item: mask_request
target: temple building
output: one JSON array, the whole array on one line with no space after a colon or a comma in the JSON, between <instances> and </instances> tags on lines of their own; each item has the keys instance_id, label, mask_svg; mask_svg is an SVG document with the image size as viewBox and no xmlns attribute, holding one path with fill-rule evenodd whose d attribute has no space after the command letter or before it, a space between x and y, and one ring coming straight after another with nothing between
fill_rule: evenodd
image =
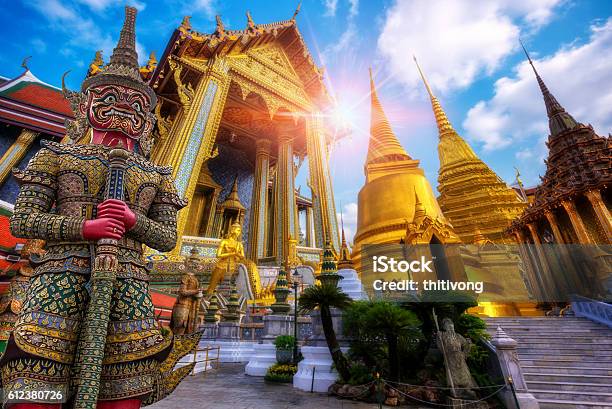
<instances>
[{"instance_id":1,"label":"temple building","mask_svg":"<svg viewBox=\"0 0 612 409\"><path fill-rule=\"evenodd\" d=\"M173 253L167 255L151 254L151 259L177 261L194 247L198 248L201 256L212 257L220 239L224 238L232 224L237 221L242 224L246 257L258 265L280 265L287 256L289 239L299 240L298 253L303 259L317 260L325 238L329 237L335 249L340 250L340 239L329 171L327 147L333 136L333 131L323 119L322 113L331 108L331 100L323 84L322 71L315 64L296 25L297 10L291 19L271 24L256 24L248 12L246 29L227 30L218 16L215 33L205 34L194 31L187 16L170 38L155 70L151 75L151 83L160 100L156 112L158 137L152 156L154 162L173 166L178 192L191 203L179 215L179 244ZM310 198L300 193L295 184L296 174L307 158Z\"/></svg>"},{"instance_id":2,"label":"temple building","mask_svg":"<svg viewBox=\"0 0 612 409\"><path fill-rule=\"evenodd\" d=\"M40 140L49 140L60 141L65 135L65 121L72 118L72 112L68 101L63 97L61 89L46 83L37 78L28 68L27 59L21 64L25 71L14 79L0 78L0 196L4 202L13 203L18 193L18 186L16 180L10 176L13 167L24 167L38 150Z\"/></svg>"},{"instance_id":3,"label":"temple building","mask_svg":"<svg viewBox=\"0 0 612 409\"><path fill-rule=\"evenodd\" d=\"M513 222L508 230L522 246L523 258L527 265L528 277L539 301L553 301L567 300L569 295L575 293L590 296L609 296L612 292L612 275L609 269L609 245L612 241L612 220L609 209L612 203L610 184L612 180L612 142L609 137L597 135L592 126L577 122L561 105L548 89L525 50L543 96L548 118L550 132L547 143L549 151L546 162L546 171L535 191L533 201L521 216ZM582 246L539 246L542 244L579 244ZM546 251L554 247L557 251Z\"/></svg>"},{"instance_id":4,"label":"temple building","mask_svg":"<svg viewBox=\"0 0 612 409\"><path fill-rule=\"evenodd\" d=\"M469 145L455 130L449 120L438 99L433 93L425 76L415 58L417 68L430 98L439 134L438 152L440 164L438 179L438 202L444 214L450 221L455 231L463 243L461 254L468 278L472 281L478 282L482 281L486 290L485 294L479 298L479 307L478 312L487 315L513 315L534 314L533 303L529 302L532 297L525 283L523 270L516 249L503 244L515 243L505 233L511 222L522 214L527 205L520 192L510 187L480 159Z\"/></svg>"},{"instance_id":5,"label":"temple building","mask_svg":"<svg viewBox=\"0 0 612 409\"><path fill-rule=\"evenodd\" d=\"M354 241L352 258L366 288L370 289L373 276L370 271L371 261L371 254L366 255L366 245L392 244L387 250L391 252L400 248L399 244L432 246L432 252L443 250L441 245L460 244L460 240L443 214L437 202L431 186L419 165L419 161L410 157L403 148L392 130L378 97L371 71L370 72L371 96L371 118L370 137L366 162L364 167L365 183L358 195L358 212L357 229ZM462 266L445 267L446 273L437 272L442 278L457 279L464 278ZM455 256L448 259L460 262Z\"/></svg>"},{"instance_id":6,"label":"temple building","mask_svg":"<svg viewBox=\"0 0 612 409\"><path fill-rule=\"evenodd\" d=\"M479 232L487 239L497 243L510 242L504 232L513 220L520 216L528 204L477 156L473 150L455 130L448 119L437 98L433 93L415 58L415 62L430 98L439 133L438 153L440 165L438 177L439 204L445 216L450 220L456 233L465 244L474 243Z\"/></svg>"}]
</instances>

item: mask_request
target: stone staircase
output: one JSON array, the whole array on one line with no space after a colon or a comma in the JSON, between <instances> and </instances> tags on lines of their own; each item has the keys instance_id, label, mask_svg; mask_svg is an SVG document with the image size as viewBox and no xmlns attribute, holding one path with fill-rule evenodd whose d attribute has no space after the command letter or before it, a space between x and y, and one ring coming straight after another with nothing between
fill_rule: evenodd
<instances>
[{"instance_id":1,"label":"stone staircase","mask_svg":"<svg viewBox=\"0 0 612 409\"><path fill-rule=\"evenodd\" d=\"M584 318L574 317L559 318L555 317L501 317L499 318L486 318L489 332L493 335L497 326L501 326L507 334L518 342L517 350L527 385L529 390L540 403L541 409L612 409L612 329Z\"/></svg>"}]
</instances>

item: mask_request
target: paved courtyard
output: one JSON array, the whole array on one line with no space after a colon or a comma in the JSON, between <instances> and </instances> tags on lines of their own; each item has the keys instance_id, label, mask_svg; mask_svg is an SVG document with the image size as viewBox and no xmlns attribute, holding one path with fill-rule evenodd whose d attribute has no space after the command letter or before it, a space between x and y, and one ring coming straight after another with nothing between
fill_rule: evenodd
<instances>
[{"instance_id":1,"label":"paved courtyard","mask_svg":"<svg viewBox=\"0 0 612 409\"><path fill-rule=\"evenodd\" d=\"M244 364L222 364L220 368L204 374L202 373L187 377L169 397L148 407L152 409L185 409L189 408L208 409L274 409L297 408L320 409L377 409L379 405L361 403L345 400L339 400L326 394L302 392L294 389L289 384L272 384L264 382L263 378L246 376L244 372Z\"/></svg>"}]
</instances>

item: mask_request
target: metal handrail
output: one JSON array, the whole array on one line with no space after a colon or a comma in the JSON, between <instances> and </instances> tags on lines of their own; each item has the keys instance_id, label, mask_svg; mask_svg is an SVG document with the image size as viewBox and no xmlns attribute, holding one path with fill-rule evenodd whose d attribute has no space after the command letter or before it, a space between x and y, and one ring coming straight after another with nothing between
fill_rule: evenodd
<instances>
[{"instance_id":1,"label":"metal handrail","mask_svg":"<svg viewBox=\"0 0 612 409\"><path fill-rule=\"evenodd\" d=\"M585 297L577 295L572 295L572 309L576 316L583 317L595 322L605 325L612 329L612 305L607 303L595 300Z\"/></svg>"},{"instance_id":2,"label":"metal handrail","mask_svg":"<svg viewBox=\"0 0 612 409\"><path fill-rule=\"evenodd\" d=\"M213 362L215 364L210 364L211 368L217 369L219 366L220 346L211 346L209 345L203 348L195 348L193 354L193 362L196 364L204 362L204 374L208 370L209 362ZM198 352L206 352L205 359L197 361ZM210 352L216 350L216 357L210 357ZM196 374L195 369L195 364L191 374L192 376Z\"/></svg>"}]
</instances>

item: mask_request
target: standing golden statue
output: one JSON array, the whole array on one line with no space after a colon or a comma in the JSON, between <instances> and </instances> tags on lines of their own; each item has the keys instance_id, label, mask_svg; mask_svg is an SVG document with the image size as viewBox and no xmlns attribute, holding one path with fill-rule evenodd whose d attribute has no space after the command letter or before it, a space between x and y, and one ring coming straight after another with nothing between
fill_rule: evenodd
<instances>
[{"instance_id":1,"label":"standing golden statue","mask_svg":"<svg viewBox=\"0 0 612 409\"><path fill-rule=\"evenodd\" d=\"M185 261L185 272L181 278L181 285L178 292L178 298L173 308L171 320L171 327L174 334L181 335L194 333L197 328L197 317L199 312L201 299L203 296L202 289L198 280L194 273L196 270L196 266L199 262L196 249L192 249L190 255Z\"/></svg>"},{"instance_id":2,"label":"standing golden statue","mask_svg":"<svg viewBox=\"0 0 612 409\"><path fill-rule=\"evenodd\" d=\"M223 281L227 272L233 276L237 271L237 266L238 262L245 262L244 249L241 239L242 227L239 222L234 222L231 226L228 234L226 238L222 240L217 251L217 256L218 260L212 273L210 282L206 290L207 297L212 294L219 283Z\"/></svg>"}]
</instances>

